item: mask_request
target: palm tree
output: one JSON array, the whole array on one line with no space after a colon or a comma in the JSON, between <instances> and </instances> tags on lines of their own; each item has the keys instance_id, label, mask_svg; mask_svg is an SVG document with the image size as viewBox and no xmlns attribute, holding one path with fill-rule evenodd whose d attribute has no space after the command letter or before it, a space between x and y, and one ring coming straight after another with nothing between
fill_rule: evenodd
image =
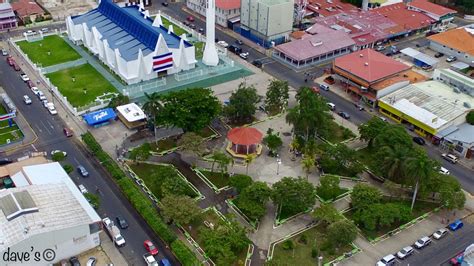
<instances>
[{"instance_id":1,"label":"palm tree","mask_svg":"<svg viewBox=\"0 0 474 266\"><path fill-rule=\"evenodd\" d=\"M161 107L160 99L160 95L156 92L150 93L152 94L145 93L146 99L146 101L144 105L143 104L143 109L148 116L151 117L152 117L153 121L155 121L158 111Z\"/></svg>"},{"instance_id":2,"label":"palm tree","mask_svg":"<svg viewBox=\"0 0 474 266\"><path fill-rule=\"evenodd\" d=\"M413 178L415 182L415 186L411 206L411 210L413 210L419 188L419 183L424 182L429 179L432 175L436 166L436 163L428 157L427 153L423 150L417 148L416 153L413 157L408 158L406 162L405 169L407 176Z\"/></svg>"},{"instance_id":3,"label":"palm tree","mask_svg":"<svg viewBox=\"0 0 474 266\"><path fill-rule=\"evenodd\" d=\"M248 154L247 156L246 154L245 160L244 158L246 165L246 175L248 175L248 171L249 165L253 162L256 157L256 155L254 154Z\"/></svg>"},{"instance_id":4,"label":"palm tree","mask_svg":"<svg viewBox=\"0 0 474 266\"><path fill-rule=\"evenodd\" d=\"M315 165L315 156L311 154L307 155L306 153L302 161L301 162L304 169L306 173L306 177L308 180L309 174L311 170Z\"/></svg>"},{"instance_id":5,"label":"palm tree","mask_svg":"<svg viewBox=\"0 0 474 266\"><path fill-rule=\"evenodd\" d=\"M405 176L404 171L405 170L404 166L410 152L405 146L386 146L382 147L380 151L379 158L381 161L381 167L383 172L387 175L386 177L397 183L403 184L405 180L404 181Z\"/></svg>"}]
</instances>

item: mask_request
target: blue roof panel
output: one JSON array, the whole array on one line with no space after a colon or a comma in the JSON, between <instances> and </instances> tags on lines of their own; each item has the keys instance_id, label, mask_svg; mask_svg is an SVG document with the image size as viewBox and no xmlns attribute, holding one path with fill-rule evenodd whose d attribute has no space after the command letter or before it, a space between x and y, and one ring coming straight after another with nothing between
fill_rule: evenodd
<instances>
[{"instance_id":1,"label":"blue roof panel","mask_svg":"<svg viewBox=\"0 0 474 266\"><path fill-rule=\"evenodd\" d=\"M90 114L83 115L83 117L87 124L91 126L103 123L116 118L116 114L113 110L112 108L107 108L101 110L89 113Z\"/></svg>"}]
</instances>

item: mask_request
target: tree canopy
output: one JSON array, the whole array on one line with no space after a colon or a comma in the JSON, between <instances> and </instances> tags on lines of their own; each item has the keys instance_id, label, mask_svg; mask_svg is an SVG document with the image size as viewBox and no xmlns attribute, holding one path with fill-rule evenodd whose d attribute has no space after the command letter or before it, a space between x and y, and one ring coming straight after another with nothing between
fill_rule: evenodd
<instances>
[{"instance_id":1,"label":"tree canopy","mask_svg":"<svg viewBox=\"0 0 474 266\"><path fill-rule=\"evenodd\" d=\"M382 194L381 193L377 188L370 186L366 184L358 183L359 184L355 185L352 191L351 196L351 202L352 206L356 209L362 209L366 208L371 205L380 202L382 198Z\"/></svg>"},{"instance_id":2,"label":"tree canopy","mask_svg":"<svg viewBox=\"0 0 474 266\"><path fill-rule=\"evenodd\" d=\"M359 129L360 137L363 140L368 141L368 144L369 148L372 147L374 139L382 133L384 132L384 131L388 126L388 124L378 117L377 116L373 116L370 120L363 124L359 125Z\"/></svg>"},{"instance_id":3,"label":"tree canopy","mask_svg":"<svg viewBox=\"0 0 474 266\"><path fill-rule=\"evenodd\" d=\"M239 124L251 122L256 111L256 105L259 101L259 97L256 90L254 86L246 86L245 83L241 83L236 91L232 93L229 99L229 103L224 107L224 115L234 123Z\"/></svg>"},{"instance_id":4,"label":"tree canopy","mask_svg":"<svg viewBox=\"0 0 474 266\"><path fill-rule=\"evenodd\" d=\"M313 217L322 221L326 223L326 224L330 224L335 222L341 220L343 217L335 207L331 204L321 204L319 208L315 209L313 213Z\"/></svg>"},{"instance_id":5,"label":"tree canopy","mask_svg":"<svg viewBox=\"0 0 474 266\"><path fill-rule=\"evenodd\" d=\"M273 201L280 206L284 205L287 209L291 209L295 211L295 213L305 211L310 208L315 204L316 198L316 192L314 186L305 179L300 177L296 178L288 177L284 177L279 181L274 184L272 188L273 189L272 196Z\"/></svg>"},{"instance_id":6,"label":"tree canopy","mask_svg":"<svg viewBox=\"0 0 474 266\"><path fill-rule=\"evenodd\" d=\"M159 125L176 127L181 128L186 132L188 131L197 132L208 126L213 119L221 112L221 106L218 100L213 94L212 89L196 88L195 88L172 92L165 95L161 96L162 106L156 116L156 121Z\"/></svg>"},{"instance_id":7,"label":"tree canopy","mask_svg":"<svg viewBox=\"0 0 474 266\"><path fill-rule=\"evenodd\" d=\"M183 195L166 195L161 201L161 210L163 214L167 219L172 220L176 223L182 225L189 224L194 221L198 218L202 211L194 200L187 196ZM179 206L179 208L176 207Z\"/></svg>"},{"instance_id":8,"label":"tree canopy","mask_svg":"<svg viewBox=\"0 0 474 266\"><path fill-rule=\"evenodd\" d=\"M333 175L324 175L320 177L320 184L317 188L317 192L319 196L323 199L327 200L336 198L339 194L341 189L339 185L340 181L340 177Z\"/></svg>"},{"instance_id":9,"label":"tree canopy","mask_svg":"<svg viewBox=\"0 0 474 266\"><path fill-rule=\"evenodd\" d=\"M238 193L241 193L244 189L252 184L252 179L250 176L241 174L236 174L232 176L231 176L229 181L231 186L236 188Z\"/></svg>"},{"instance_id":10,"label":"tree canopy","mask_svg":"<svg viewBox=\"0 0 474 266\"><path fill-rule=\"evenodd\" d=\"M269 149L271 154L277 154L279 149L283 144L283 142L279 134L275 134L271 128L269 128L269 129L266 136L263 138L263 142Z\"/></svg>"},{"instance_id":11,"label":"tree canopy","mask_svg":"<svg viewBox=\"0 0 474 266\"><path fill-rule=\"evenodd\" d=\"M259 182L255 182L243 189L242 193L239 195L236 202L239 208L246 214L249 219L253 220L257 220L261 218L266 212L266 204L271 194L271 190L266 183L257 181Z\"/></svg>"},{"instance_id":12,"label":"tree canopy","mask_svg":"<svg viewBox=\"0 0 474 266\"><path fill-rule=\"evenodd\" d=\"M333 223L328 226L327 231L327 241L331 241L332 245L338 247L348 245L356 239L357 235L357 229L353 222L345 219L343 219Z\"/></svg>"},{"instance_id":13,"label":"tree canopy","mask_svg":"<svg viewBox=\"0 0 474 266\"><path fill-rule=\"evenodd\" d=\"M267 89L265 101L265 106L266 110L270 115L274 115L279 113L283 111L286 106L287 106L289 97L289 86L287 81L284 81L273 79L270 83Z\"/></svg>"},{"instance_id":14,"label":"tree canopy","mask_svg":"<svg viewBox=\"0 0 474 266\"><path fill-rule=\"evenodd\" d=\"M466 116L466 122L470 124L470 125L474 125L474 112L472 109Z\"/></svg>"}]
</instances>

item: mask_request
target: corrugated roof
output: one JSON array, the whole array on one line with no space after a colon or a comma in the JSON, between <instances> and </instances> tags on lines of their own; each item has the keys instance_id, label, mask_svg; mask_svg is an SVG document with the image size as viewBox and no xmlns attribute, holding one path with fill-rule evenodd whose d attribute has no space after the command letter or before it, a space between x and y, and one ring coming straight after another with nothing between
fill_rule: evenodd
<instances>
[{"instance_id":1,"label":"corrugated roof","mask_svg":"<svg viewBox=\"0 0 474 266\"><path fill-rule=\"evenodd\" d=\"M459 51L467 53L474 56L474 34L469 33L467 29L463 28L459 28L455 29L449 30L448 31L429 36L428 39Z\"/></svg>"},{"instance_id":2,"label":"corrugated roof","mask_svg":"<svg viewBox=\"0 0 474 266\"><path fill-rule=\"evenodd\" d=\"M422 13L411 10L408 10L407 6L403 3L397 3L389 5L376 8L371 10L371 12L381 14L398 24L398 26L390 29L387 31L391 34L395 34L406 31L410 30L414 30L426 27L432 24L435 20L428 16Z\"/></svg>"},{"instance_id":3,"label":"corrugated roof","mask_svg":"<svg viewBox=\"0 0 474 266\"><path fill-rule=\"evenodd\" d=\"M468 123L463 123L457 127L457 130L445 136L446 139L456 142L458 141L469 144L474 144L474 125L466 124Z\"/></svg>"},{"instance_id":4,"label":"corrugated roof","mask_svg":"<svg viewBox=\"0 0 474 266\"><path fill-rule=\"evenodd\" d=\"M216 7L220 9L226 10L239 9L240 7L240 0L216 0Z\"/></svg>"},{"instance_id":5,"label":"corrugated roof","mask_svg":"<svg viewBox=\"0 0 474 266\"><path fill-rule=\"evenodd\" d=\"M409 69L409 66L384 55L371 49L364 49L364 50L353 52L353 53L336 58L334 62L335 66L370 83L378 81L382 79L396 74Z\"/></svg>"},{"instance_id":6,"label":"corrugated roof","mask_svg":"<svg viewBox=\"0 0 474 266\"><path fill-rule=\"evenodd\" d=\"M410 2L409 1L408 5L422 10L431 13L435 14L439 16L443 16L445 15L457 13L457 11L453 10L437 4L432 3L426 0L414 0Z\"/></svg>"}]
</instances>

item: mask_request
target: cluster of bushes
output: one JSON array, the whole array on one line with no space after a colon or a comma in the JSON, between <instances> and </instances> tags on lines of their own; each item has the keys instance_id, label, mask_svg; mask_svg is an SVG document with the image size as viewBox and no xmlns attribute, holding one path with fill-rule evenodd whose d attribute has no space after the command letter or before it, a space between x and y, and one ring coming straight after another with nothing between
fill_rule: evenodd
<instances>
[{"instance_id":1,"label":"cluster of bushes","mask_svg":"<svg viewBox=\"0 0 474 266\"><path fill-rule=\"evenodd\" d=\"M234 202L239 209L252 221L258 221L266 212L266 208L265 206L271 195L271 190L266 183L262 182L253 182L250 176L244 175L235 175L230 178L230 184L237 189L239 194Z\"/></svg>"},{"instance_id":2,"label":"cluster of bushes","mask_svg":"<svg viewBox=\"0 0 474 266\"><path fill-rule=\"evenodd\" d=\"M126 177L126 175L117 164L101 147L90 133L82 134L82 139L87 146L112 176L122 191L133 206L157 235L170 245L173 252L183 265L188 265L192 266L200 264L192 251L183 243L179 240L174 232L163 221L153 204L140 190L131 179Z\"/></svg>"}]
</instances>

